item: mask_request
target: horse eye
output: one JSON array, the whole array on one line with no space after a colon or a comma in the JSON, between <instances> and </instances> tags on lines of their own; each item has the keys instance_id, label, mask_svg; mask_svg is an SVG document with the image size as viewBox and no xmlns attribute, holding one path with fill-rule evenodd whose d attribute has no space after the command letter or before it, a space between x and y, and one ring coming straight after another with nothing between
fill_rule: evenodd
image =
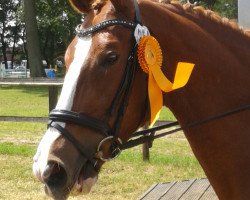
<instances>
[{"instance_id":1,"label":"horse eye","mask_svg":"<svg viewBox=\"0 0 250 200\"><path fill-rule=\"evenodd\" d=\"M103 60L102 64L103 66L107 66L114 65L118 59L119 58L118 54L117 54L114 52L108 52L110 53L106 54L104 59Z\"/></svg>"}]
</instances>

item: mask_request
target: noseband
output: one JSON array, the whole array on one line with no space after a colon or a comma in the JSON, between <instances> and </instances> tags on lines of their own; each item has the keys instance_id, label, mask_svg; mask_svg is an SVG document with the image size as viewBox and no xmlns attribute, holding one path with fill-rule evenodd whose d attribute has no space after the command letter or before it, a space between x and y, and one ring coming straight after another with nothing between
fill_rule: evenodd
<instances>
[{"instance_id":1,"label":"noseband","mask_svg":"<svg viewBox=\"0 0 250 200\"><path fill-rule=\"evenodd\" d=\"M121 125L122 120L127 107L134 78L136 69L138 64L137 59L137 47L136 42L133 36L132 37L133 42L131 51L127 61L126 67L121 81L118 89L112 101L107 113L108 117L111 117L115 111L117 111L114 125L111 127L105 122L98 119L82 113L79 113L67 110L52 110L49 116L50 121L49 123L49 127L52 127L58 130L65 138L71 142L80 153L83 156L91 163L97 171L97 166L98 160L106 161L111 160L115 158L120 154L120 150L119 146L122 145L122 142L118 135ZM96 155L87 155L85 150L83 146L68 130L61 126L59 122L70 123L90 128L98 132L103 134L105 137L98 146ZM106 28L110 26L122 26L131 29L133 33L138 23L140 22L138 4L136 0L134 0L135 5L136 17L136 22L132 22L124 20L114 19L109 20L105 21L93 26L86 29L82 29L81 25L77 26L76 31L76 35L81 38L82 37L86 37L98 31ZM103 144L107 142L111 142L111 145L109 151L110 154L108 158L105 158L100 154Z\"/></svg>"}]
</instances>

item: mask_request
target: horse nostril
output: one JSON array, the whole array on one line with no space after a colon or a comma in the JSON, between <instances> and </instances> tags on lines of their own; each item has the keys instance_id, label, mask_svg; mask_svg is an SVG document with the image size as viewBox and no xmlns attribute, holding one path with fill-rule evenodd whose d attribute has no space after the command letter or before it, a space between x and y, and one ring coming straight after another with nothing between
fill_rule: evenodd
<instances>
[{"instance_id":1,"label":"horse nostril","mask_svg":"<svg viewBox=\"0 0 250 200\"><path fill-rule=\"evenodd\" d=\"M46 185L56 187L62 187L66 185L67 180L67 176L66 171L60 164L56 162L50 161L47 165L44 172L43 171L42 178L46 184Z\"/></svg>"}]
</instances>

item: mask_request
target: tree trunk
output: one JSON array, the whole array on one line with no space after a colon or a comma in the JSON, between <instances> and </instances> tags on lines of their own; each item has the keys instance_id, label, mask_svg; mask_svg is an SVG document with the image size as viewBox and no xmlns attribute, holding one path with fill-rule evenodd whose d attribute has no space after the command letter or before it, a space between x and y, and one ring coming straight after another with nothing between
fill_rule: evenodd
<instances>
[{"instance_id":1,"label":"tree trunk","mask_svg":"<svg viewBox=\"0 0 250 200\"><path fill-rule=\"evenodd\" d=\"M11 57L11 67L13 70L14 63L14 59L15 55L16 51L15 53L16 48L15 48L17 41L17 39L18 35L17 37L18 33L18 26L16 23L16 25L13 32L13 36L14 40L13 41L13 45Z\"/></svg>"},{"instance_id":2,"label":"tree trunk","mask_svg":"<svg viewBox=\"0 0 250 200\"><path fill-rule=\"evenodd\" d=\"M2 52L5 65L5 69L8 69L7 59L6 50L6 43L5 43L3 38L1 34L2 45L1 49L2 47Z\"/></svg>"},{"instance_id":3,"label":"tree trunk","mask_svg":"<svg viewBox=\"0 0 250 200\"><path fill-rule=\"evenodd\" d=\"M28 60L30 68L31 73L31 77L40 77L44 76L44 72L42 63L42 59L39 42L38 31L36 18L35 1L36 0L24 0L24 5L25 21L27 40Z\"/></svg>"},{"instance_id":4,"label":"tree trunk","mask_svg":"<svg viewBox=\"0 0 250 200\"><path fill-rule=\"evenodd\" d=\"M5 41L4 39L5 27L6 29L5 18L7 17L5 17L3 12L1 13L2 17L1 15L2 23L1 21L2 25L2 31L0 35L2 45L1 47L4 61L5 65L5 69L9 68L8 67L7 60L6 50L7 46Z\"/></svg>"},{"instance_id":5,"label":"tree trunk","mask_svg":"<svg viewBox=\"0 0 250 200\"><path fill-rule=\"evenodd\" d=\"M49 28L48 30L47 28L46 32L45 36L46 34L44 45L42 49L42 54L47 63L47 66L51 65L50 64L50 62L48 62L49 58L48 53L48 48L49 50L48 45L51 32Z\"/></svg>"}]
</instances>

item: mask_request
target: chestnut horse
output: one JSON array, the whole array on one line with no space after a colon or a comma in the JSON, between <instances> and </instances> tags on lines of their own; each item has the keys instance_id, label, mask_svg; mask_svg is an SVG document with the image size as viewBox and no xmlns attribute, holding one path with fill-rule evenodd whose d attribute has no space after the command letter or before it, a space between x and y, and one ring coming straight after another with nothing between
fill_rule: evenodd
<instances>
[{"instance_id":1,"label":"chestnut horse","mask_svg":"<svg viewBox=\"0 0 250 200\"><path fill-rule=\"evenodd\" d=\"M115 155L111 155L110 150L114 142L118 144L127 141L135 130L147 123L150 119L150 109L148 101L147 83L148 77L137 65L135 52L133 32L138 20L149 29L151 35L157 39L162 49L163 60L162 69L166 77L173 81L176 66L179 61L194 63L195 67L187 85L183 88L163 94L163 103L170 108L182 126L250 104L250 37L234 23L200 7L194 7L189 4L182 5L178 3L159 2L154 0L140 0L133 2L133 0L71 0L71 4L78 12L85 13L84 21L77 29L77 35L67 49L65 57L67 72L61 94L55 111L51 113L50 117L52 121L38 148L37 152L34 158L33 170L38 179L45 185L46 192L55 199L66 199L72 190L80 192L89 192L96 181L99 170L104 162ZM218 120L185 130L185 135L214 189L220 199L229 199L246 200L250 199L250 124L250 111L244 111ZM111 138L105 135L110 132L110 128L116 136Z\"/></svg>"}]
</instances>

